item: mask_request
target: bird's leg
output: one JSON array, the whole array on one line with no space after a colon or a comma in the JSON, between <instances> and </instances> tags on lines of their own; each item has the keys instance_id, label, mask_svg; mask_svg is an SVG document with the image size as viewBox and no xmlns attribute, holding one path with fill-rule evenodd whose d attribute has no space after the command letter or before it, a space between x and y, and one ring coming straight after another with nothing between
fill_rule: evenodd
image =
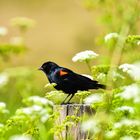
<instances>
[{"instance_id":1,"label":"bird's leg","mask_svg":"<svg viewBox=\"0 0 140 140\"><path fill-rule=\"evenodd\" d=\"M71 94L67 94L69 95L67 96L66 97L62 103L61 104L61 105L64 104L64 103L66 100Z\"/></svg>"},{"instance_id":2,"label":"bird's leg","mask_svg":"<svg viewBox=\"0 0 140 140\"><path fill-rule=\"evenodd\" d=\"M68 104L73 97L74 95L73 93L72 95L68 101L66 103Z\"/></svg>"}]
</instances>

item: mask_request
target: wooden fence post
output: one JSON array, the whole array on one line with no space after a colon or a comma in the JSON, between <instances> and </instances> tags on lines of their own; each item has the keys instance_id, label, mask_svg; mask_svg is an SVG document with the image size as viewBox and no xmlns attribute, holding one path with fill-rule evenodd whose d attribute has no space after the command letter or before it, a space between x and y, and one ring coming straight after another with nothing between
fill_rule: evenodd
<instances>
[{"instance_id":1,"label":"wooden fence post","mask_svg":"<svg viewBox=\"0 0 140 140\"><path fill-rule=\"evenodd\" d=\"M94 113L94 110L91 109L89 105L81 104L70 104L66 105L56 105L54 106L54 110L56 111L59 109L56 109L61 107L59 119L56 122L57 125L61 124L63 122L66 117L66 116L70 116L75 115L75 116L83 118L85 114L89 114L90 115ZM63 140L84 140L88 138L86 137L88 137L86 133L82 132L81 127L81 125L82 119L78 124L73 126L69 128L70 127L65 128L65 129L62 133ZM55 135L54 140L59 140L58 137L57 138Z\"/></svg>"}]
</instances>

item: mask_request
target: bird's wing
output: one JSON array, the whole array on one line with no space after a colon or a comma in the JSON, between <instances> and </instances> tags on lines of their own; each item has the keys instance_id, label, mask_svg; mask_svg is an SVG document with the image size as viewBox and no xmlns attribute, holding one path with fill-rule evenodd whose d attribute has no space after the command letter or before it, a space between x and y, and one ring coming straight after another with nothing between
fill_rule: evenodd
<instances>
[{"instance_id":1,"label":"bird's wing","mask_svg":"<svg viewBox=\"0 0 140 140\"><path fill-rule=\"evenodd\" d=\"M93 85L96 85L98 82L94 80L90 80L92 79L86 77L73 72L73 71L70 70L65 68L61 68L61 70L60 68L58 72L57 70L56 76L57 75L55 80L58 85L60 82L65 84L63 85L68 85L72 87L77 87L77 89L82 90L82 89L85 90L91 88L93 88Z\"/></svg>"}]
</instances>

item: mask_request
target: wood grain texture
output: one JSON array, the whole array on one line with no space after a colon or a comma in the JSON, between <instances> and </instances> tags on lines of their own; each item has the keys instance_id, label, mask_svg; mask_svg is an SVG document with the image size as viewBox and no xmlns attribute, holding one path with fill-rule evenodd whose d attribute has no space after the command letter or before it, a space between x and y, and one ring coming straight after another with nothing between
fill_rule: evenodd
<instances>
[{"instance_id":1,"label":"wood grain texture","mask_svg":"<svg viewBox=\"0 0 140 140\"><path fill-rule=\"evenodd\" d=\"M67 105L56 105L54 106L54 110L57 111L58 109L56 108L60 107L59 108L61 107L60 115L58 120L56 122L57 125L61 124L64 120L65 120L66 116L74 116L79 117L81 118L80 123L79 121L76 125L76 123L70 127L66 127L64 131L62 133L63 140L84 140L89 139L89 138L86 133L82 132L81 128L81 124L85 115L86 114L90 115L92 114L93 116L94 112L90 107L89 105L79 104L69 104ZM59 138L55 136L54 139L55 140L59 140Z\"/></svg>"}]
</instances>

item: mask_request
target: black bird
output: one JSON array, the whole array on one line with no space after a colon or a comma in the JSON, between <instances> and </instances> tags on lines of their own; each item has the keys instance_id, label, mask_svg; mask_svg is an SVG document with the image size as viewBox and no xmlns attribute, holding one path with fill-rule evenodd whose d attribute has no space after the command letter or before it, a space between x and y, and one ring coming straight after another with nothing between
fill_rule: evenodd
<instances>
[{"instance_id":1,"label":"black bird","mask_svg":"<svg viewBox=\"0 0 140 140\"><path fill-rule=\"evenodd\" d=\"M98 81L92 80L84 76L78 74L69 69L62 67L53 62L48 61L48 62L43 63L43 65L38 69L41 70L46 74L46 75L50 83L56 83L55 89L64 91L64 92L69 95L66 97L62 103L62 104L65 103L65 102L67 98L71 95L71 96L67 102L68 104L73 97L75 93L79 90L84 91L82 90L94 89L105 88L105 85L99 84Z\"/></svg>"}]
</instances>

